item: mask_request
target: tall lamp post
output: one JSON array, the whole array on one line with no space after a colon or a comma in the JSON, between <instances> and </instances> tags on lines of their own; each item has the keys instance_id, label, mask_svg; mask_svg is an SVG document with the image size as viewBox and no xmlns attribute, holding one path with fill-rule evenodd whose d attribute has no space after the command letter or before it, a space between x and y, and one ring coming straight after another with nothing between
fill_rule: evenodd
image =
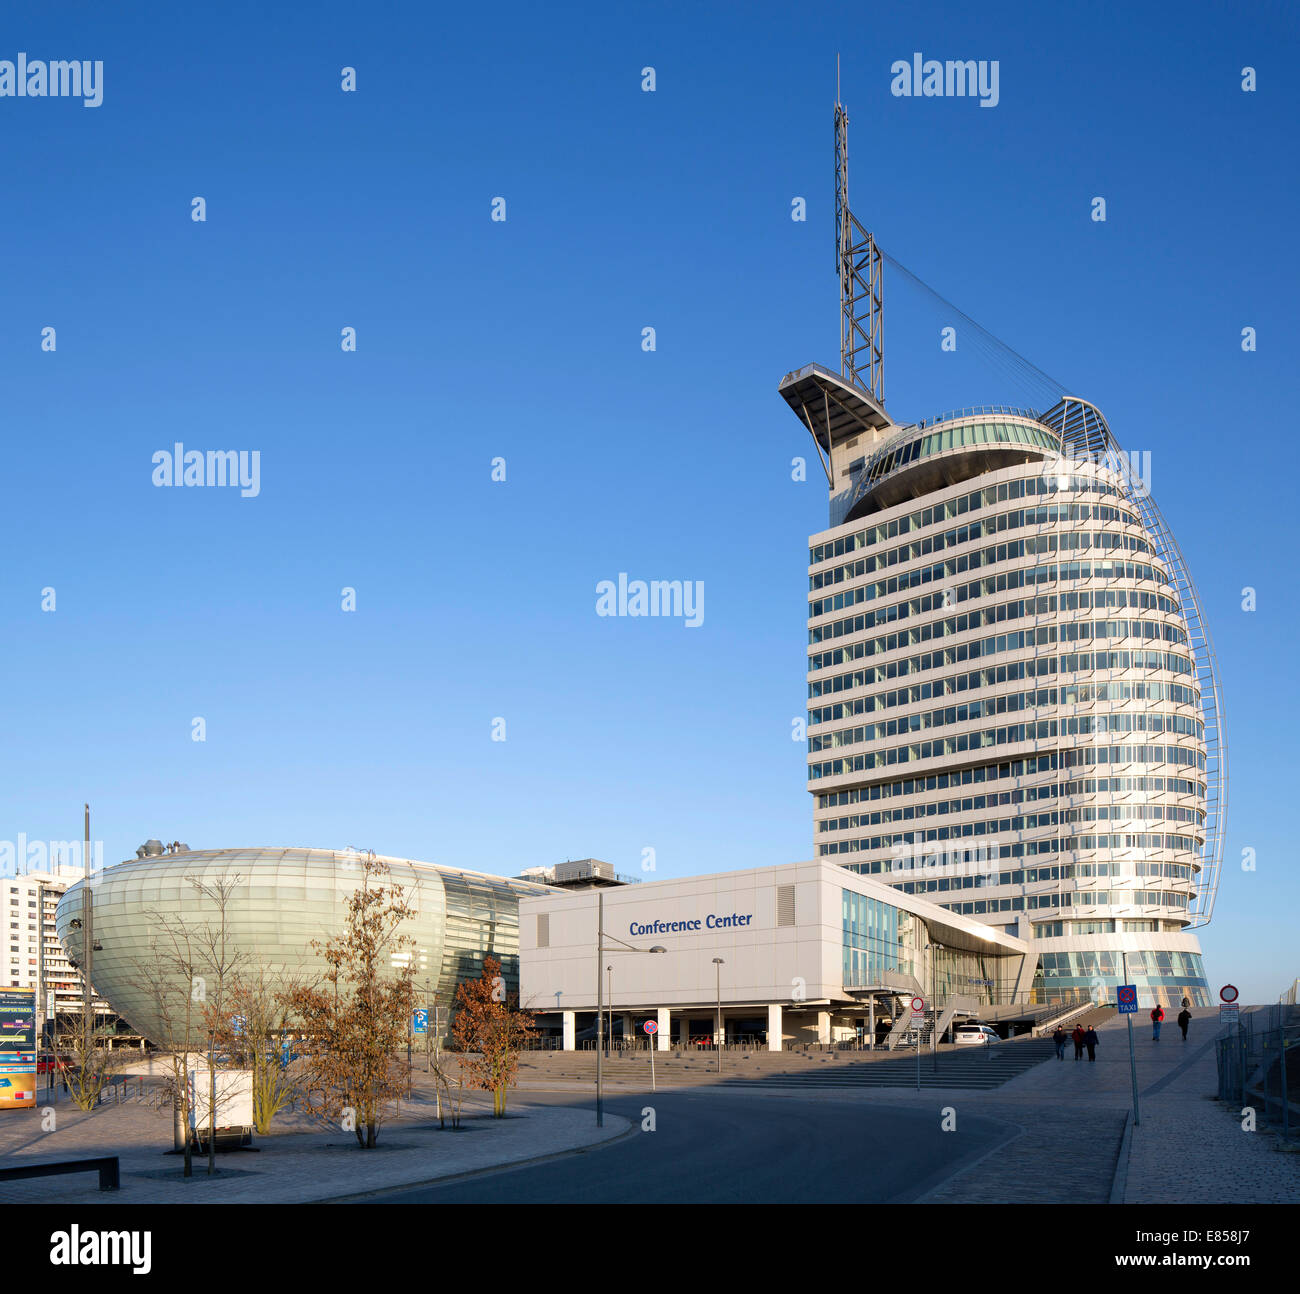
<instances>
[{"instance_id":1,"label":"tall lamp post","mask_svg":"<svg viewBox=\"0 0 1300 1294\"><path fill-rule=\"evenodd\" d=\"M718 1074L722 1073L722 1051L723 1041L722 1022L720 1004L720 973L722 965L725 964L724 959L716 957L712 959L716 968L717 986L716 996L717 1000L715 1037L718 1059Z\"/></svg>"},{"instance_id":2,"label":"tall lamp post","mask_svg":"<svg viewBox=\"0 0 1300 1294\"><path fill-rule=\"evenodd\" d=\"M937 959L936 954L943 946L932 940L926 947L930 960L932 990L930 1004L933 1015L933 1020L931 1044L932 1060L932 1071L937 1073L937 1057L939 1012L937 994Z\"/></svg>"},{"instance_id":3,"label":"tall lamp post","mask_svg":"<svg viewBox=\"0 0 1300 1294\"><path fill-rule=\"evenodd\" d=\"M597 1034L596 1041L596 1122L598 1127L603 1127L603 1070L602 1066L603 1026L603 1000L602 987L603 983L602 966L604 962L606 937L631 952L658 954L666 953L667 949L657 944L648 949L638 948L613 936L608 936L604 930L604 896L602 890L598 893L596 987L597 994L596 1011Z\"/></svg>"}]
</instances>

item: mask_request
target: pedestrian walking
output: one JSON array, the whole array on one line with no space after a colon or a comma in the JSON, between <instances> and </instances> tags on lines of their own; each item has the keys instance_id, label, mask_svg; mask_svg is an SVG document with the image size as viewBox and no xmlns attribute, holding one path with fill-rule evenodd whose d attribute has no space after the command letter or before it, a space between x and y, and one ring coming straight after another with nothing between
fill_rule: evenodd
<instances>
[{"instance_id":1,"label":"pedestrian walking","mask_svg":"<svg viewBox=\"0 0 1300 1294\"><path fill-rule=\"evenodd\" d=\"M1099 1039L1094 1027L1090 1026L1085 1034L1085 1043L1088 1054L1088 1060L1095 1063L1095 1052Z\"/></svg>"},{"instance_id":2,"label":"pedestrian walking","mask_svg":"<svg viewBox=\"0 0 1300 1294\"><path fill-rule=\"evenodd\" d=\"M1056 1054L1059 1061L1063 1061L1065 1056L1065 1049L1068 1038L1068 1036L1059 1023L1055 1029L1053 1035L1053 1041L1055 1045Z\"/></svg>"},{"instance_id":3,"label":"pedestrian walking","mask_svg":"<svg viewBox=\"0 0 1300 1294\"><path fill-rule=\"evenodd\" d=\"M1181 1030L1183 1041L1187 1041L1188 1029L1192 1016L1185 1004L1183 1009L1177 1017L1177 1022Z\"/></svg>"},{"instance_id":4,"label":"pedestrian walking","mask_svg":"<svg viewBox=\"0 0 1300 1294\"><path fill-rule=\"evenodd\" d=\"M1160 1037L1161 1028L1164 1018L1164 1014L1162 1006L1158 1002L1150 1013L1153 1029L1153 1033L1152 1037L1153 1041L1159 1041Z\"/></svg>"},{"instance_id":5,"label":"pedestrian walking","mask_svg":"<svg viewBox=\"0 0 1300 1294\"><path fill-rule=\"evenodd\" d=\"M1085 1032L1081 1025L1076 1025L1075 1029L1070 1036L1073 1041L1075 1050L1075 1060L1079 1061L1082 1057L1085 1038Z\"/></svg>"}]
</instances>

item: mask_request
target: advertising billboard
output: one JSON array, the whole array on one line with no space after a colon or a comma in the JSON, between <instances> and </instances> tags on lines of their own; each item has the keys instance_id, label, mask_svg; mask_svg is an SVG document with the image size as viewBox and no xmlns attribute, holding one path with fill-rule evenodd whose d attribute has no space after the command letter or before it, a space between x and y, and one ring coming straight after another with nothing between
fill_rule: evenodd
<instances>
[{"instance_id":1,"label":"advertising billboard","mask_svg":"<svg viewBox=\"0 0 1300 1294\"><path fill-rule=\"evenodd\" d=\"M0 989L0 1109L35 1107L36 1086L36 998L34 989L12 989Z\"/></svg>"}]
</instances>

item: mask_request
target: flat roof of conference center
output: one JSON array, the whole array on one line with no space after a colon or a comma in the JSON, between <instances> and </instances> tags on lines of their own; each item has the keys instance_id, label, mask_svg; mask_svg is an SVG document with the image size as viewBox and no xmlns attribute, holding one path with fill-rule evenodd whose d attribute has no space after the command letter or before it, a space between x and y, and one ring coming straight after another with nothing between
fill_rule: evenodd
<instances>
[{"instance_id":1,"label":"flat roof of conference center","mask_svg":"<svg viewBox=\"0 0 1300 1294\"><path fill-rule=\"evenodd\" d=\"M670 1016L716 1008L768 1008L770 1027L780 1032L782 1013L865 1011L872 994L924 993L931 981L931 948L941 951L950 996L990 989L1005 1001L1029 991L1036 962L1027 941L826 861L812 861L609 888L522 897L520 903L520 1004L534 1012L593 1012L596 1004L597 913L603 901L605 952L601 999L617 1012L660 1012L661 1030Z\"/></svg>"}]
</instances>

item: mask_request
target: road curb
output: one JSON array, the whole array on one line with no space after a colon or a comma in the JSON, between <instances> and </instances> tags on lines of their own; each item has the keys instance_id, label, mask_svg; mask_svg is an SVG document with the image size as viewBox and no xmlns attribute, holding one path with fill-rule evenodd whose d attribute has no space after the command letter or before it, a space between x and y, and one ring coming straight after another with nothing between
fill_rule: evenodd
<instances>
[{"instance_id":1,"label":"road curb","mask_svg":"<svg viewBox=\"0 0 1300 1294\"><path fill-rule=\"evenodd\" d=\"M639 1130L639 1125L629 1118L627 1128L621 1132L591 1143L518 1160L489 1165L484 1167L408 1183L395 1184L353 1194L322 1197L302 1202L314 1204L335 1204L358 1203L381 1198L395 1193L443 1186L456 1182L533 1166L612 1146L635 1135Z\"/></svg>"},{"instance_id":2,"label":"road curb","mask_svg":"<svg viewBox=\"0 0 1300 1294\"><path fill-rule=\"evenodd\" d=\"M1125 1200L1132 1143L1133 1123L1132 1110L1126 1111L1124 1130L1117 1157L1108 1204L1123 1204Z\"/></svg>"}]
</instances>

